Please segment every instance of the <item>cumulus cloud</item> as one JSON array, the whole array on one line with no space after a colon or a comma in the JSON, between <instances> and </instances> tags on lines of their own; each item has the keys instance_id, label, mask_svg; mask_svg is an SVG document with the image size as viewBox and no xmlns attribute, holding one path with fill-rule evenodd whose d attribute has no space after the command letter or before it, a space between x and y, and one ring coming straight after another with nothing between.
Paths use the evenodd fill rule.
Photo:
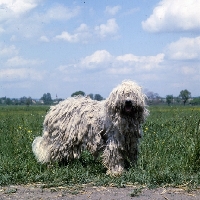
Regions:
<instances>
[{"instance_id":1,"label":"cumulus cloud","mask_svg":"<svg viewBox=\"0 0 200 200\"><path fill-rule=\"evenodd\" d=\"M60 39L70 42L74 43L79 41L78 34L77 33L75 34L71 34L66 31L64 31L59 35L58 35L54 38L59 39Z\"/></svg>"},{"instance_id":2,"label":"cumulus cloud","mask_svg":"<svg viewBox=\"0 0 200 200\"><path fill-rule=\"evenodd\" d=\"M71 8L61 5L57 5L53 7L46 11L46 13L38 15L38 17L41 21L41 18L44 22L48 22L52 20L68 20L76 16L80 13L80 8L81 7L77 6L73 8Z\"/></svg>"},{"instance_id":3,"label":"cumulus cloud","mask_svg":"<svg viewBox=\"0 0 200 200\"><path fill-rule=\"evenodd\" d=\"M163 64L164 60L163 59L164 55L159 54L154 56L137 56L133 54L129 54L115 55L111 54L109 51L105 50L99 50L95 51L91 54L79 59L77 61L69 63L68 64L59 66L56 70L56 77L59 77L59 81L69 82L73 82L74 84L79 83L80 87L80 82L84 81L84 84L87 84L87 88L92 88L87 90L91 92L95 88L91 87L94 83L98 82L98 86L96 86L101 93L99 86L102 86L111 82L119 82L125 79L131 79L143 83L147 82L148 85L149 81L155 82L163 82L163 78L162 74L164 69L163 68Z\"/></svg>"},{"instance_id":4,"label":"cumulus cloud","mask_svg":"<svg viewBox=\"0 0 200 200\"><path fill-rule=\"evenodd\" d=\"M133 8L129 9L121 14L124 16L129 15L131 15L141 10L140 9L139 7L135 7L137 8Z\"/></svg>"},{"instance_id":5,"label":"cumulus cloud","mask_svg":"<svg viewBox=\"0 0 200 200\"><path fill-rule=\"evenodd\" d=\"M10 56L18 54L18 50L15 46L15 45L6 46L0 45L0 57L10 57Z\"/></svg>"},{"instance_id":6,"label":"cumulus cloud","mask_svg":"<svg viewBox=\"0 0 200 200\"><path fill-rule=\"evenodd\" d=\"M106 24L102 24L98 26L95 27L95 30L97 34L98 35L102 38L104 38L109 35L115 35L117 32L119 28L117 22L116 24L116 20L113 18L106 21L108 22Z\"/></svg>"},{"instance_id":7,"label":"cumulus cloud","mask_svg":"<svg viewBox=\"0 0 200 200\"><path fill-rule=\"evenodd\" d=\"M89 38L90 38L91 34L89 30L89 28L86 24L82 24L73 32L75 33L70 34L69 32L65 31L64 31L59 35L55 36L55 39L59 39L64 40L71 43L81 42L83 43L87 43Z\"/></svg>"},{"instance_id":8,"label":"cumulus cloud","mask_svg":"<svg viewBox=\"0 0 200 200\"><path fill-rule=\"evenodd\" d=\"M121 61L127 65L131 66L135 66L137 69L144 70L150 70L159 67L159 64L163 62L164 60L164 54L160 53L162 54L158 54L155 56L136 56L133 54L126 54L121 56L117 56L116 59L116 60Z\"/></svg>"},{"instance_id":9,"label":"cumulus cloud","mask_svg":"<svg viewBox=\"0 0 200 200\"><path fill-rule=\"evenodd\" d=\"M79 32L88 32L89 30L89 28L87 24L83 23L74 31Z\"/></svg>"},{"instance_id":10,"label":"cumulus cloud","mask_svg":"<svg viewBox=\"0 0 200 200\"><path fill-rule=\"evenodd\" d=\"M17 81L22 80L38 80L36 81L42 80L43 76L41 72L37 72L37 71L33 69L23 68L18 69L14 68L15 69L9 68L11 69L1 69L0 72L0 77L1 81L10 81L19 80Z\"/></svg>"},{"instance_id":11,"label":"cumulus cloud","mask_svg":"<svg viewBox=\"0 0 200 200\"><path fill-rule=\"evenodd\" d=\"M102 67L105 68L106 66L107 65L102 65L103 64L110 62L112 60L112 56L111 55L108 51L104 50L99 50L95 52L92 55L88 56L87 56L81 60L80 65L81 67L86 68L92 69L97 68L101 64L101 68Z\"/></svg>"},{"instance_id":12,"label":"cumulus cloud","mask_svg":"<svg viewBox=\"0 0 200 200\"><path fill-rule=\"evenodd\" d=\"M5 31L0 25L0 34L5 32Z\"/></svg>"},{"instance_id":13,"label":"cumulus cloud","mask_svg":"<svg viewBox=\"0 0 200 200\"><path fill-rule=\"evenodd\" d=\"M127 54L119 56L115 56L111 55L108 51L104 50L99 50L97 51L96 51L92 54L81 59L79 63L71 64L70 64L66 66L61 66L59 69L60 71L69 73L70 70L75 70L73 69L80 70L92 70L103 71L107 74L129 74L135 72L139 72L144 71L145 72L159 68L159 65L163 62L164 56L164 54L159 54L155 56L136 56L132 54Z\"/></svg>"},{"instance_id":14,"label":"cumulus cloud","mask_svg":"<svg viewBox=\"0 0 200 200\"><path fill-rule=\"evenodd\" d=\"M34 12L30 12L36 7L42 5L38 3L44 0L2 0L0 3L0 23L2 20L2 26L0 26L0 34L5 32L9 33L13 33L18 36L19 35L28 38L37 37L41 36L40 41L47 42L49 39L40 34L42 33L44 34L43 28L49 24L54 21L64 22L76 16L80 13L80 6L75 6L71 8L66 6L58 4L53 4L55 5L47 8L48 9L40 7L42 11L38 10L34 10Z\"/></svg>"},{"instance_id":15,"label":"cumulus cloud","mask_svg":"<svg viewBox=\"0 0 200 200\"><path fill-rule=\"evenodd\" d=\"M154 9L152 14L147 20L142 22L142 26L144 30L151 32L155 32L174 31L183 31L196 30L200 30L200 14L199 9L200 5L200 1L194 0L162 0Z\"/></svg>"},{"instance_id":16,"label":"cumulus cloud","mask_svg":"<svg viewBox=\"0 0 200 200\"><path fill-rule=\"evenodd\" d=\"M168 58L174 60L195 60L200 59L200 37L193 38L189 38L183 37L184 38L180 38L179 40L168 45L165 51Z\"/></svg>"},{"instance_id":17,"label":"cumulus cloud","mask_svg":"<svg viewBox=\"0 0 200 200\"><path fill-rule=\"evenodd\" d=\"M55 36L55 39L59 39L64 40L71 43L78 43L76 42L89 43L87 42L92 40L91 39L99 38L114 37L117 35L118 28L119 28L114 18L107 20L107 22L98 26L96 26L93 28L88 27L88 25L83 23L77 28L75 29L73 33L69 33L68 31L64 31L59 35Z\"/></svg>"},{"instance_id":18,"label":"cumulus cloud","mask_svg":"<svg viewBox=\"0 0 200 200\"><path fill-rule=\"evenodd\" d=\"M47 39L49 38L45 36L41 36L40 39L40 41L45 42L49 42L51 40Z\"/></svg>"},{"instance_id":19,"label":"cumulus cloud","mask_svg":"<svg viewBox=\"0 0 200 200\"><path fill-rule=\"evenodd\" d=\"M23 66L38 65L40 64L44 61L34 60L28 59L24 59L24 58L19 56L15 56L7 60L6 65L9 66L15 67L19 66Z\"/></svg>"},{"instance_id":20,"label":"cumulus cloud","mask_svg":"<svg viewBox=\"0 0 200 200\"><path fill-rule=\"evenodd\" d=\"M181 70L183 74L188 75L193 75L197 74L200 69L199 67L199 70L196 68L189 66L191 67L187 66L183 66L185 67L181 67Z\"/></svg>"},{"instance_id":21,"label":"cumulus cloud","mask_svg":"<svg viewBox=\"0 0 200 200\"><path fill-rule=\"evenodd\" d=\"M75 70L94 70L94 69L98 71L99 70L103 70L108 67L108 63L111 62L113 62L114 57L107 51L105 50L97 50L92 54L83 58L82 57L78 63L71 64L73 63L63 66L58 67L59 71L66 72L68 73L71 69L72 71Z\"/></svg>"},{"instance_id":22,"label":"cumulus cloud","mask_svg":"<svg viewBox=\"0 0 200 200\"><path fill-rule=\"evenodd\" d=\"M115 15L121 8L121 6L116 6L110 7L112 6L106 6L106 8L105 12L110 15Z\"/></svg>"},{"instance_id":23,"label":"cumulus cloud","mask_svg":"<svg viewBox=\"0 0 200 200\"><path fill-rule=\"evenodd\" d=\"M34 8L37 7L39 0L28 0L30 1L24 0L1 0L0 3L0 11L1 9L0 21L3 20L12 18L17 17L18 17L23 14L28 12Z\"/></svg>"}]
</instances>

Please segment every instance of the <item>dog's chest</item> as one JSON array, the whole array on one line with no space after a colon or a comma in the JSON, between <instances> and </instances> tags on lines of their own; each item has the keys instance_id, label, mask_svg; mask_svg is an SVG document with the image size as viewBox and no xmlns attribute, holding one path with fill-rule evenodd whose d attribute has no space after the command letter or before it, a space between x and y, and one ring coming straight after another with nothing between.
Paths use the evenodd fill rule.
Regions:
<instances>
[{"instance_id":1,"label":"dog's chest","mask_svg":"<svg viewBox=\"0 0 200 200\"><path fill-rule=\"evenodd\" d=\"M121 118L119 121L118 127L119 125L120 130L123 130L124 134L126 131L126 133L130 133L136 131L138 126L137 122L135 121L131 118Z\"/></svg>"}]
</instances>

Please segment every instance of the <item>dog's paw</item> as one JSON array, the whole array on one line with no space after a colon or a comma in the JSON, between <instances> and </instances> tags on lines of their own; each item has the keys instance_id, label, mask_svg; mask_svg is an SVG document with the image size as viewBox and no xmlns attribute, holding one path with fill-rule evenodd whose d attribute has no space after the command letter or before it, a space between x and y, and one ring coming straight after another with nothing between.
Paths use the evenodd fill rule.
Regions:
<instances>
[{"instance_id":1,"label":"dog's paw","mask_svg":"<svg viewBox=\"0 0 200 200\"><path fill-rule=\"evenodd\" d=\"M114 176L114 177L121 176L123 172L124 173L126 171L123 167L119 166L121 167L117 167L117 170L116 167L113 169L108 169L106 173L107 175Z\"/></svg>"},{"instance_id":2,"label":"dog's paw","mask_svg":"<svg viewBox=\"0 0 200 200\"><path fill-rule=\"evenodd\" d=\"M115 177L121 176L124 171L113 171L107 170L106 174L110 176Z\"/></svg>"}]
</instances>

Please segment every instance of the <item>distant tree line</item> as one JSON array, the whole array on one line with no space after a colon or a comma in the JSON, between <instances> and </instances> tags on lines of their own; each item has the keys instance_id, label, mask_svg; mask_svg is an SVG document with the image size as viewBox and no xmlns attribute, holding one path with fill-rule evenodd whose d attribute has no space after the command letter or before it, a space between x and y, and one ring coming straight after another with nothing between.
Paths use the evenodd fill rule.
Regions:
<instances>
[{"instance_id":1,"label":"distant tree line","mask_svg":"<svg viewBox=\"0 0 200 200\"><path fill-rule=\"evenodd\" d=\"M13 98L1 97L0 100L0 105L28 105L26 106L35 105L52 105L57 104L64 99L60 98L55 97L57 98L56 99L52 99L52 97L50 93L44 93L42 97L39 99L33 99L30 97L24 97L26 96L19 98ZM100 101L103 100L103 97L99 94L92 95L94 94L89 94L90 98L96 100ZM78 95L85 96L85 92L81 91L76 91L78 92L74 92L71 96L73 97Z\"/></svg>"},{"instance_id":2,"label":"distant tree line","mask_svg":"<svg viewBox=\"0 0 200 200\"><path fill-rule=\"evenodd\" d=\"M30 97L24 97L26 96L19 98L13 98L1 97L0 100L0 105L28 105L26 106L35 105L51 105L56 104L63 100L64 99L59 98L53 99L52 98L50 93L44 93L42 97L39 99L34 99Z\"/></svg>"},{"instance_id":3,"label":"distant tree line","mask_svg":"<svg viewBox=\"0 0 200 200\"><path fill-rule=\"evenodd\" d=\"M153 105L161 104L174 105L182 104L183 105L200 105L200 97L191 97L191 92L189 92L186 88L185 90L181 90L179 95L176 97L175 97L172 95L166 95L166 97L164 98L159 96L157 93L149 92L146 93L148 104Z\"/></svg>"},{"instance_id":4,"label":"distant tree line","mask_svg":"<svg viewBox=\"0 0 200 200\"><path fill-rule=\"evenodd\" d=\"M27 105L27 106L32 104L33 102L33 101L31 97L25 97L25 96L18 99L19 98L10 98L4 97L0 98L0 105L5 105L3 104L8 105Z\"/></svg>"},{"instance_id":5,"label":"distant tree line","mask_svg":"<svg viewBox=\"0 0 200 200\"><path fill-rule=\"evenodd\" d=\"M191 97L191 93L187 90L186 89L181 91L180 92L179 96L175 97L172 95L168 95L167 94L165 98L159 96L158 93L156 93L149 91L145 92L145 93L147 97L147 103L150 105L157 105L161 104L174 105L180 104L187 105L187 104L192 105L200 105L200 97ZM35 104L38 105L53 105L58 103L64 99L60 98L52 99L51 94L49 93L44 93L42 97L39 99L33 99L30 97L13 98L1 97L0 100L0 105L27 105L27 106ZM77 91L73 93L72 92L71 97L80 96L88 96L92 99L95 100L100 101L104 99L100 94L93 94L91 93L87 95L82 91Z\"/></svg>"},{"instance_id":6,"label":"distant tree line","mask_svg":"<svg viewBox=\"0 0 200 200\"><path fill-rule=\"evenodd\" d=\"M89 93L91 94L87 95L88 96L93 100L95 100L100 101L104 99L100 94L95 94ZM78 96L86 96L85 93L86 92L81 91L77 91L73 93L72 93L71 97Z\"/></svg>"}]
</instances>

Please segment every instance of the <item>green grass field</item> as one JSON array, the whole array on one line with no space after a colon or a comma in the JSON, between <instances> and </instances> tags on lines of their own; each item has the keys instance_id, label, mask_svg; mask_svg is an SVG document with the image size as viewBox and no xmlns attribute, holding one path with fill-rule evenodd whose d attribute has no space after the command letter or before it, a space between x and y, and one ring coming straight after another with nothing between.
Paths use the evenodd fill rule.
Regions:
<instances>
[{"instance_id":1,"label":"green grass field","mask_svg":"<svg viewBox=\"0 0 200 200\"><path fill-rule=\"evenodd\" d=\"M120 177L111 177L106 175L106 170L102 165L100 160L94 161L91 155L85 152L80 159L72 162L65 166L59 166L56 162L53 166L42 165L36 162L31 149L31 145L34 138L42 133L42 124L48 107L42 106L32 106L28 107L18 106L2 106L0 109L0 185L17 184L24 184L36 182L41 182L49 186L81 184L91 183L95 185L115 185L122 188L125 184L144 184L148 186L174 185L185 185L189 187L194 187L200 184L200 107L184 106L175 107L163 106L154 106L150 107L150 116L143 126L144 135L140 147L140 154L137 166L130 169Z\"/></svg>"}]
</instances>

